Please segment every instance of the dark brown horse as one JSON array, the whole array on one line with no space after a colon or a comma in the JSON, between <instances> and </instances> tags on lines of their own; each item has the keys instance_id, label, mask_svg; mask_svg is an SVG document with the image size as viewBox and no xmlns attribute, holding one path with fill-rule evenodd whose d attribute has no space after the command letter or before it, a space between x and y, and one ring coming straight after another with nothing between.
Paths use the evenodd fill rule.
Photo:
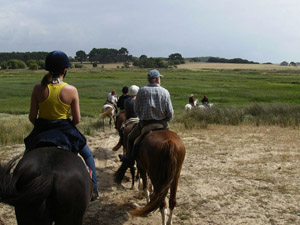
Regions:
<instances>
[{"instance_id":1,"label":"dark brown horse","mask_svg":"<svg viewBox=\"0 0 300 225\"><path fill-rule=\"evenodd\" d=\"M143 187L147 197L149 196L147 178L147 173L155 190L148 201L147 199L147 205L141 209L138 209L130 211L131 214L137 216L145 216L159 207L162 215L162 224L172 224L172 216L174 208L176 205L176 195L179 176L185 156L185 147L179 136L174 132L167 130L161 130L157 131L151 132L145 136L145 137L139 145L136 161L137 161L137 166L143 181ZM127 168L124 162L115 174L115 180L117 183L121 183ZM167 212L165 199L170 188L170 195L169 204L170 214L167 222L166 219Z\"/></svg>"},{"instance_id":2,"label":"dark brown horse","mask_svg":"<svg viewBox=\"0 0 300 225\"><path fill-rule=\"evenodd\" d=\"M59 149L55 147L46 147L44 148L36 149L29 152L24 155L13 170L18 158L16 158L4 165L0 165L0 201L15 207L16 218L19 225L52 225L54 221L56 225L82 225L84 215L91 198L92 188L91 180L88 172L83 162L78 156L67 150Z\"/></svg>"}]
</instances>

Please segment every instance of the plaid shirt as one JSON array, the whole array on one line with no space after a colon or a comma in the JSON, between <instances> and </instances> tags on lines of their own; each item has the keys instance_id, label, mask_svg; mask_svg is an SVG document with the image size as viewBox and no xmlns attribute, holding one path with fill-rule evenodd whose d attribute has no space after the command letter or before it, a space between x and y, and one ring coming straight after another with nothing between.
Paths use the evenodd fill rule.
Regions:
<instances>
[{"instance_id":1,"label":"plaid shirt","mask_svg":"<svg viewBox=\"0 0 300 225\"><path fill-rule=\"evenodd\" d=\"M135 104L135 111L136 111L138 115L140 120L164 120L169 121L173 119L174 110L173 109L171 100L169 92L158 84L150 84L141 88L140 88L137 94Z\"/></svg>"}]
</instances>

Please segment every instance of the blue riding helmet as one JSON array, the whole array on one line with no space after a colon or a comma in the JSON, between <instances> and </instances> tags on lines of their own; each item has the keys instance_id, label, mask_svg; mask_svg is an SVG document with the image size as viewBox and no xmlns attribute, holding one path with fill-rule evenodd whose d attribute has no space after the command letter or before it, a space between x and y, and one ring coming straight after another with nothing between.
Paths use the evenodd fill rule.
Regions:
<instances>
[{"instance_id":1,"label":"blue riding helmet","mask_svg":"<svg viewBox=\"0 0 300 225\"><path fill-rule=\"evenodd\" d=\"M60 51L51 51L47 56L45 60L45 68L47 71L56 73L59 72L59 73L63 72L63 70L70 67L71 65L71 64L68 57L64 52Z\"/></svg>"}]
</instances>

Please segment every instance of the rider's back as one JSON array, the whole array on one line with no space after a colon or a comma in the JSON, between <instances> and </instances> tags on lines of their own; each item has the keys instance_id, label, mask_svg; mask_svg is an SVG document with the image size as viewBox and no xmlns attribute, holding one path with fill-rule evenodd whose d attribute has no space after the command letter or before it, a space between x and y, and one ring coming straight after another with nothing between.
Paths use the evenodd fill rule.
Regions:
<instances>
[{"instance_id":1,"label":"rider's back","mask_svg":"<svg viewBox=\"0 0 300 225\"><path fill-rule=\"evenodd\" d=\"M51 120L64 119L68 119L70 115L70 108L71 108L70 104L67 104L63 102L60 98L60 94L63 87L67 85L67 83L61 83L56 85L50 84L48 85L48 89L49 93L47 98L43 101L38 104L39 106L39 117L45 119Z\"/></svg>"}]
</instances>

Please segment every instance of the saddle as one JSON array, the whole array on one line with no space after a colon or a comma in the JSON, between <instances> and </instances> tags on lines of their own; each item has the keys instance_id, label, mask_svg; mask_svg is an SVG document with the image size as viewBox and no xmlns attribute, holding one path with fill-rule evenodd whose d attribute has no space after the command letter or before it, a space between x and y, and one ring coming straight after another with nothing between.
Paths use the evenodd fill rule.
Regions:
<instances>
[{"instance_id":1,"label":"saddle","mask_svg":"<svg viewBox=\"0 0 300 225\"><path fill-rule=\"evenodd\" d=\"M122 123L121 129L122 129L127 125L133 123L137 123L135 124L139 123L139 118L137 117L133 118L130 118Z\"/></svg>"},{"instance_id":2,"label":"saddle","mask_svg":"<svg viewBox=\"0 0 300 225\"><path fill-rule=\"evenodd\" d=\"M153 123L155 124L150 124L143 127L140 135L136 138L134 142L133 149L135 149L135 151L137 147L141 142L145 136L149 133L154 131L167 129L169 128L165 128L164 125L163 125L159 123Z\"/></svg>"},{"instance_id":3,"label":"saddle","mask_svg":"<svg viewBox=\"0 0 300 225\"><path fill-rule=\"evenodd\" d=\"M114 109L114 105L110 103L106 102L103 106L103 109L107 108L111 108Z\"/></svg>"}]
</instances>

